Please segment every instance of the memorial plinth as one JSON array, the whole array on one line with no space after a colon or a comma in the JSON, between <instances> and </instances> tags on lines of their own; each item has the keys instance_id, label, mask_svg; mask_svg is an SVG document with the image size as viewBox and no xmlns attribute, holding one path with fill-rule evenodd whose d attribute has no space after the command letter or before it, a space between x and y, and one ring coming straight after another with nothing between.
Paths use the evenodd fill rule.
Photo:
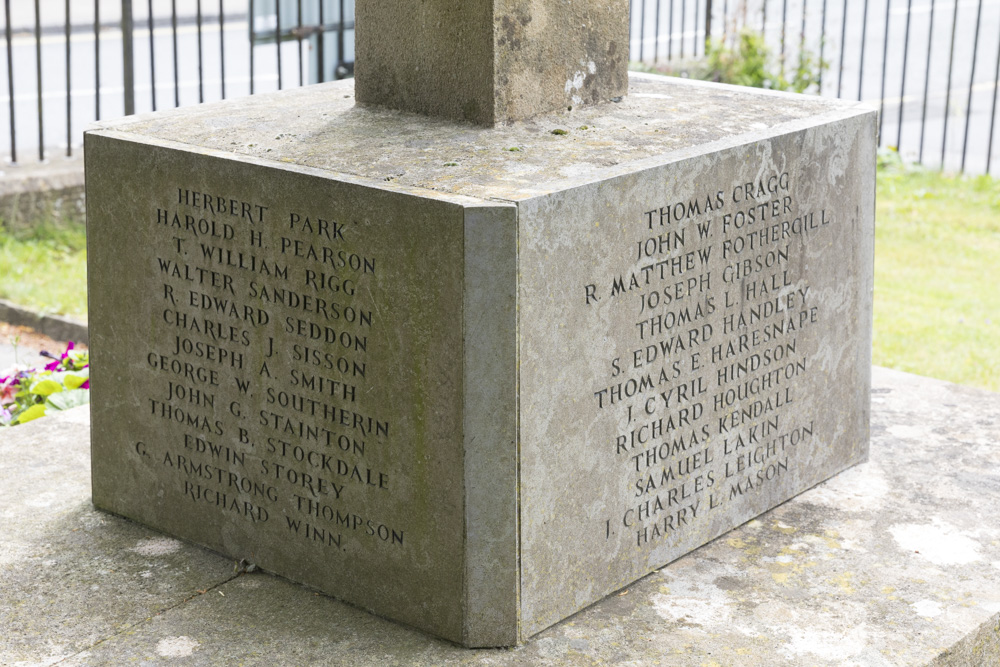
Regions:
<instances>
[{"instance_id":1,"label":"memorial plinth","mask_svg":"<svg viewBox=\"0 0 1000 667\"><path fill-rule=\"evenodd\" d=\"M287 577L385 616L470 646L515 644L866 457L868 445L876 115L859 104L638 75L622 102L563 111L492 129L355 105L349 81L104 123L86 135L94 499L97 506Z\"/></svg>"}]
</instances>

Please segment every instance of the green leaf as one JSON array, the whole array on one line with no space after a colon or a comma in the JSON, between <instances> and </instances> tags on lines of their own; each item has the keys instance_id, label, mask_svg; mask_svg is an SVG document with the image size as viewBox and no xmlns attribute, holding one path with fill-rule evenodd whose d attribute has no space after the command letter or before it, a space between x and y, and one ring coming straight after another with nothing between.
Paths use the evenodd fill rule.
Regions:
<instances>
[{"instance_id":1,"label":"green leaf","mask_svg":"<svg viewBox=\"0 0 1000 667\"><path fill-rule=\"evenodd\" d=\"M66 388L70 390L76 390L89 379L89 367L80 371L66 374L63 380L63 383Z\"/></svg>"},{"instance_id":2,"label":"green leaf","mask_svg":"<svg viewBox=\"0 0 1000 667\"><path fill-rule=\"evenodd\" d=\"M70 362L67 365L70 370L79 371L89 371L89 368L82 368L88 364L89 364L89 351L75 350L69 352L67 361Z\"/></svg>"},{"instance_id":3,"label":"green leaf","mask_svg":"<svg viewBox=\"0 0 1000 667\"><path fill-rule=\"evenodd\" d=\"M23 424L39 418L45 416L45 404L37 404L18 414L17 418L15 419L13 423Z\"/></svg>"},{"instance_id":4,"label":"green leaf","mask_svg":"<svg viewBox=\"0 0 1000 667\"><path fill-rule=\"evenodd\" d=\"M55 411L61 411L87 404L89 403L90 391L83 389L72 389L50 396L45 403Z\"/></svg>"},{"instance_id":5,"label":"green leaf","mask_svg":"<svg viewBox=\"0 0 1000 667\"><path fill-rule=\"evenodd\" d=\"M63 391L63 386L57 381L50 379L43 379L31 385L30 390L33 393L40 396L48 396Z\"/></svg>"}]
</instances>

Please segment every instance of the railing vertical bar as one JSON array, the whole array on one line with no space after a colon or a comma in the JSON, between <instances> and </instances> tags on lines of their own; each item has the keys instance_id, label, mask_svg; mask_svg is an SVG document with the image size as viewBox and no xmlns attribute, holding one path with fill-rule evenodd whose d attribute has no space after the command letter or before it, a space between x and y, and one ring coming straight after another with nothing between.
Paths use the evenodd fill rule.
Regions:
<instances>
[{"instance_id":1,"label":"railing vertical bar","mask_svg":"<svg viewBox=\"0 0 1000 667\"><path fill-rule=\"evenodd\" d=\"M845 46L846 38L847 11L848 7L848 0L844 0L842 16L842 28L841 32L839 66L838 73L837 92L836 96L840 98L842 94L842 86L844 71L844 58L846 50Z\"/></svg>"},{"instance_id":2,"label":"railing vertical bar","mask_svg":"<svg viewBox=\"0 0 1000 667\"><path fill-rule=\"evenodd\" d=\"M780 69L783 75L784 74L785 68L786 44L787 12L787 0L782 0L782 18L780 44Z\"/></svg>"},{"instance_id":3,"label":"railing vertical bar","mask_svg":"<svg viewBox=\"0 0 1000 667\"><path fill-rule=\"evenodd\" d=\"M950 109L950 102L952 79L954 50L956 34L958 7L958 2L956 0L954 4L952 24L951 25L951 34L948 75L946 89L945 113L944 111L941 157L941 169L945 169L945 160L947 140L948 117Z\"/></svg>"},{"instance_id":4,"label":"railing vertical bar","mask_svg":"<svg viewBox=\"0 0 1000 667\"><path fill-rule=\"evenodd\" d=\"M12 36L10 4L10 0L5 0L5 30L7 61L10 134L11 158L12 163L17 163L16 146L16 131L15 114L14 91L14 80L12 56Z\"/></svg>"},{"instance_id":5,"label":"railing vertical bar","mask_svg":"<svg viewBox=\"0 0 1000 667\"><path fill-rule=\"evenodd\" d=\"M282 37L281 10L281 5L280 0L275 0L275 6L276 25L275 36L276 60L277 69L278 83L278 90L283 89L282 68L281 41Z\"/></svg>"},{"instance_id":6,"label":"railing vertical bar","mask_svg":"<svg viewBox=\"0 0 1000 667\"><path fill-rule=\"evenodd\" d=\"M762 23L761 32L764 37L766 42L767 16L767 0L762 0Z\"/></svg>"},{"instance_id":7,"label":"railing vertical bar","mask_svg":"<svg viewBox=\"0 0 1000 667\"><path fill-rule=\"evenodd\" d=\"M653 29L654 35L653 40L653 63L658 62L659 56L659 20L661 13L661 0L655 0L654 11L654 24Z\"/></svg>"},{"instance_id":8,"label":"railing vertical bar","mask_svg":"<svg viewBox=\"0 0 1000 667\"><path fill-rule=\"evenodd\" d=\"M674 0L669 0L670 3L668 15L668 28L667 51L667 60L672 61L672 40L674 29Z\"/></svg>"},{"instance_id":9,"label":"railing vertical bar","mask_svg":"<svg viewBox=\"0 0 1000 667\"><path fill-rule=\"evenodd\" d=\"M95 52L95 116L96 120L101 120L100 105L100 42L100 0L94 0L94 30L95 44L94 48Z\"/></svg>"},{"instance_id":10,"label":"railing vertical bar","mask_svg":"<svg viewBox=\"0 0 1000 667\"><path fill-rule=\"evenodd\" d=\"M681 0L681 14L680 23L681 27L680 44L680 58L684 59L684 34L686 30L686 8L687 0Z\"/></svg>"},{"instance_id":11,"label":"railing vertical bar","mask_svg":"<svg viewBox=\"0 0 1000 667\"><path fill-rule=\"evenodd\" d=\"M255 48L255 4L254 0L249 0L249 43L250 47L249 58L249 78L250 94L253 95L255 91L255 80L254 82L255 66L254 56Z\"/></svg>"},{"instance_id":12,"label":"railing vertical bar","mask_svg":"<svg viewBox=\"0 0 1000 667\"><path fill-rule=\"evenodd\" d=\"M40 0L35 0L34 4L35 14L35 45L36 67L37 102L38 124L38 149L39 161L45 161L44 140L43 113L42 65L41 56L41 19Z\"/></svg>"},{"instance_id":13,"label":"railing vertical bar","mask_svg":"<svg viewBox=\"0 0 1000 667\"><path fill-rule=\"evenodd\" d=\"M922 104L920 139L918 158L918 162L923 163L924 144L927 113L927 106L929 94L929 88L933 30L934 22L934 16L935 0L931 0L930 5L930 12L929 27L927 45L927 53L925 67L925 80Z\"/></svg>"},{"instance_id":14,"label":"railing vertical bar","mask_svg":"<svg viewBox=\"0 0 1000 667\"><path fill-rule=\"evenodd\" d=\"M804 66L805 43L806 35L806 27L807 8L808 0L803 0L800 30L799 57L799 67L801 70Z\"/></svg>"},{"instance_id":15,"label":"railing vertical bar","mask_svg":"<svg viewBox=\"0 0 1000 667\"><path fill-rule=\"evenodd\" d=\"M299 86L304 86L304 71L303 62L304 58L302 32L303 23L302 8L302 0L297 0L297 27L296 31L298 44L298 64Z\"/></svg>"},{"instance_id":16,"label":"railing vertical bar","mask_svg":"<svg viewBox=\"0 0 1000 667\"><path fill-rule=\"evenodd\" d=\"M891 0L886 0L885 27L882 65L880 89L879 116L879 145L881 145L882 131L884 120L884 111L887 70L888 42L890 17Z\"/></svg>"},{"instance_id":17,"label":"railing vertical bar","mask_svg":"<svg viewBox=\"0 0 1000 667\"><path fill-rule=\"evenodd\" d=\"M71 32L70 9L70 0L65 0L64 7L65 11L64 34L65 43L66 99L66 134L67 138L66 151L66 157L72 157L72 118L71 113L72 109L71 88Z\"/></svg>"},{"instance_id":18,"label":"railing vertical bar","mask_svg":"<svg viewBox=\"0 0 1000 667\"><path fill-rule=\"evenodd\" d=\"M661 0L656 0L655 13L653 59L654 64L658 62L659 54L659 36L661 9Z\"/></svg>"},{"instance_id":19,"label":"railing vertical bar","mask_svg":"<svg viewBox=\"0 0 1000 667\"><path fill-rule=\"evenodd\" d=\"M345 58L345 42L346 38L345 17L345 4L344 0L339 0L338 11L338 28L337 51L337 66L334 75L337 80L345 77L341 72Z\"/></svg>"},{"instance_id":20,"label":"railing vertical bar","mask_svg":"<svg viewBox=\"0 0 1000 667\"><path fill-rule=\"evenodd\" d=\"M722 25L722 36L721 38L724 42L728 34L728 0L723 0Z\"/></svg>"},{"instance_id":21,"label":"railing vertical bar","mask_svg":"<svg viewBox=\"0 0 1000 667\"><path fill-rule=\"evenodd\" d=\"M706 5L704 17L705 35L702 41L703 51L703 55L706 55L710 43L712 30L712 15L713 5L712 0L706 0Z\"/></svg>"},{"instance_id":22,"label":"railing vertical bar","mask_svg":"<svg viewBox=\"0 0 1000 667\"><path fill-rule=\"evenodd\" d=\"M972 60L966 110L966 118L963 143L961 165L960 170L964 173L965 169L969 129L971 118L972 99L974 80L976 68L976 56L978 52L978 45L983 1L979 0L977 7L977 14L974 41L972 53Z\"/></svg>"},{"instance_id":23,"label":"railing vertical bar","mask_svg":"<svg viewBox=\"0 0 1000 667\"><path fill-rule=\"evenodd\" d=\"M994 135L994 127L997 114L998 94L1000 90L1000 40L998 40L997 55L993 80L994 84L994 89L991 112L989 136L987 144L987 150L986 173L990 174L990 167L992 159L992 150Z\"/></svg>"},{"instance_id":24,"label":"railing vertical bar","mask_svg":"<svg viewBox=\"0 0 1000 667\"><path fill-rule=\"evenodd\" d=\"M196 0L196 25L197 43L198 81L199 103L204 103L204 82L203 59L203 27L202 0Z\"/></svg>"},{"instance_id":25,"label":"railing vertical bar","mask_svg":"<svg viewBox=\"0 0 1000 667\"><path fill-rule=\"evenodd\" d=\"M318 11L320 29L317 35L317 67L318 81L321 83L325 82L325 35L326 37L324 12L325 6L325 0L317 0L319 4Z\"/></svg>"},{"instance_id":26,"label":"railing vertical bar","mask_svg":"<svg viewBox=\"0 0 1000 667\"><path fill-rule=\"evenodd\" d=\"M647 0L640 0L641 4L640 13L639 40L639 62L644 62L644 42L645 20L645 15Z\"/></svg>"},{"instance_id":27,"label":"railing vertical bar","mask_svg":"<svg viewBox=\"0 0 1000 667\"><path fill-rule=\"evenodd\" d=\"M823 72L825 68L824 57L824 53L826 40L827 12L827 0L823 0L821 12L821 23L820 42L819 53L818 94L822 95L823 81Z\"/></svg>"},{"instance_id":28,"label":"railing vertical bar","mask_svg":"<svg viewBox=\"0 0 1000 667\"><path fill-rule=\"evenodd\" d=\"M903 116L905 95L906 71L910 30L910 19L912 7L912 0L907 0L907 18L905 28L903 59L901 75L899 112L898 113L898 121L896 146L897 150L901 150L901 138L903 122Z\"/></svg>"},{"instance_id":29,"label":"railing vertical bar","mask_svg":"<svg viewBox=\"0 0 1000 667\"><path fill-rule=\"evenodd\" d=\"M692 38L693 42L692 49L692 56L697 58L698 52L698 47L699 43L698 36L698 26L699 18L702 18L701 7L701 0L695 0L695 10L693 20L693 31Z\"/></svg>"},{"instance_id":30,"label":"railing vertical bar","mask_svg":"<svg viewBox=\"0 0 1000 667\"><path fill-rule=\"evenodd\" d=\"M176 0L171 0L172 8L171 20L172 34L173 60L174 96L174 103L175 107L180 107L179 86L179 67L178 44L178 18L177 13Z\"/></svg>"},{"instance_id":31,"label":"railing vertical bar","mask_svg":"<svg viewBox=\"0 0 1000 667\"><path fill-rule=\"evenodd\" d=\"M126 116L135 114L134 54L133 31L132 0L121 0L121 15L120 19L122 36L122 40L124 104L124 112Z\"/></svg>"},{"instance_id":32,"label":"railing vertical bar","mask_svg":"<svg viewBox=\"0 0 1000 667\"><path fill-rule=\"evenodd\" d=\"M150 73L152 110L156 111L157 107L156 102L156 92L155 55L154 25L153 10L153 0L148 0L147 4L148 10L149 47L150 57Z\"/></svg>"},{"instance_id":33,"label":"railing vertical bar","mask_svg":"<svg viewBox=\"0 0 1000 667\"><path fill-rule=\"evenodd\" d=\"M221 95L222 100L226 98L226 85L225 62L225 45L224 40L225 24L223 0L219 0L219 29L220 51L220 65Z\"/></svg>"},{"instance_id":34,"label":"railing vertical bar","mask_svg":"<svg viewBox=\"0 0 1000 667\"><path fill-rule=\"evenodd\" d=\"M862 99L864 72L864 58L866 38L866 34L868 11L869 1L865 0L864 6L862 26L862 30L860 50L859 75L858 92L858 101Z\"/></svg>"}]
</instances>

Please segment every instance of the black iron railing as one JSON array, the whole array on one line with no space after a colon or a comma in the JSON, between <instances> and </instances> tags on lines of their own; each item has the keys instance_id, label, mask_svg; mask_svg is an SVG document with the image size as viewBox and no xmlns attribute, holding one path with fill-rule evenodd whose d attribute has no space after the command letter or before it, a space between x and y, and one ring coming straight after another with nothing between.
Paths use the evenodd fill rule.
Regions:
<instances>
[{"instance_id":1,"label":"black iron railing","mask_svg":"<svg viewBox=\"0 0 1000 667\"><path fill-rule=\"evenodd\" d=\"M61 151L71 157L80 144L83 128L93 120L351 76L353 69L353 0L72 0L4 0L7 86L6 120L9 138L0 148L16 164L27 150L40 161ZM896 146L906 158L951 170L994 173L1000 168L996 134L1000 77L1000 0L631 0L631 55L634 60L678 66L704 56L706 39L725 40L745 28L761 32L779 67L791 70L812 57L823 63L813 93L869 101L880 107L881 146Z\"/></svg>"},{"instance_id":2,"label":"black iron railing","mask_svg":"<svg viewBox=\"0 0 1000 667\"><path fill-rule=\"evenodd\" d=\"M827 65L818 69L818 85L811 91L827 96L852 98L873 103L880 108L880 146L895 146L906 159L950 170L995 174L1000 168L1000 149L995 145L1000 81L1000 0L703 0L632 0L631 53L633 60L673 65L684 70L684 61L703 51L707 35L713 40L731 39L745 27L763 34L778 67L791 69L810 56Z\"/></svg>"},{"instance_id":3,"label":"black iron railing","mask_svg":"<svg viewBox=\"0 0 1000 667\"><path fill-rule=\"evenodd\" d=\"M4 0L4 35L6 50L7 104L3 106L9 139L0 149L14 165L26 158L24 147L41 162L58 152L72 157L81 145L83 128L92 121L281 88L294 79L299 85L349 76L353 71L353 0L80 0Z\"/></svg>"}]
</instances>

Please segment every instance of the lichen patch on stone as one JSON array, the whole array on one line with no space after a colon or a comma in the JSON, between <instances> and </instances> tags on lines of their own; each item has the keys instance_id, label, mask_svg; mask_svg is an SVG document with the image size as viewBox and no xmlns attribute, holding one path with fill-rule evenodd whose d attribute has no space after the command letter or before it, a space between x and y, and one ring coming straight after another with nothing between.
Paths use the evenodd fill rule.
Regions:
<instances>
[{"instance_id":1,"label":"lichen patch on stone","mask_svg":"<svg viewBox=\"0 0 1000 667\"><path fill-rule=\"evenodd\" d=\"M889 426L887 430L889 434L896 438L903 439L910 439L912 438L925 437L927 429L922 427L906 424L896 424L898 425Z\"/></svg>"},{"instance_id":2,"label":"lichen patch on stone","mask_svg":"<svg viewBox=\"0 0 1000 667\"><path fill-rule=\"evenodd\" d=\"M889 531L893 536L900 548L905 551L912 552L937 565L962 565L981 560L978 543L960 532L955 528L938 520L931 524L901 524L890 527Z\"/></svg>"},{"instance_id":3,"label":"lichen patch on stone","mask_svg":"<svg viewBox=\"0 0 1000 667\"><path fill-rule=\"evenodd\" d=\"M147 556L164 556L175 552L181 549L182 544L178 540L162 537L141 540L133 547L130 550L140 555Z\"/></svg>"},{"instance_id":4,"label":"lichen patch on stone","mask_svg":"<svg viewBox=\"0 0 1000 667\"><path fill-rule=\"evenodd\" d=\"M730 614L728 607L718 603L726 598L724 591L717 590L707 594L706 599L691 597L655 595L653 601L654 607L658 615L665 620L696 626L711 626L721 622L728 622Z\"/></svg>"},{"instance_id":5,"label":"lichen patch on stone","mask_svg":"<svg viewBox=\"0 0 1000 667\"><path fill-rule=\"evenodd\" d=\"M915 602L910 605L918 615L927 618L932 618L938 616L943 613L942 605L937 601L926 599Z\"/></svg>"},{"instance_id":6,"label":"lichen patch on stone","mask_svg":"<svg viewBox=\"0 0 1000 667\"><path fill-rule=\"evenodd\" d=\"M198 642L187 636L176 636L162 639L157 643L156 652L160 657L187 657L192 655L199 646Z\"/></svg>"},{"instance_id":7,"label":"lichen patch on stone","mask_svg":"<svg viewBox=\"0 0 1000 667\"><path fill-rule=\"evenodd\" d=\"M844 633L809 630L800 630L793 635L785 645L787 657L795 657L805 655L811 655L824 659L834 661L843 661L862 653L867 643L867 634L863 626Z\"/></svg>"}]
</instances>

